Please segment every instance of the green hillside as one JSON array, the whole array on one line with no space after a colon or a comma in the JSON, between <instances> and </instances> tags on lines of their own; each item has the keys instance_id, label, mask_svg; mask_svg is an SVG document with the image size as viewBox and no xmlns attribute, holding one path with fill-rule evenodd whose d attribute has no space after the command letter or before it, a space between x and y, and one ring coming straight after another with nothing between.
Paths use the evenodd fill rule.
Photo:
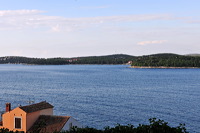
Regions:
<instances>
[{"instance_id":1,"label":"green hillside","mask_svg":"<svg viewBox=\"0 0 200 133\"><path fill-rule=\"evenodd\" d=\"M22 57L14 56L0 57L0 64L26 64L45 65L58 65L77 64L125 64L129 62L130 61L132 61L132 66L139 67L200 67L200 57L198 56L190 56L182 55L167 53L160 53L162 54L157 54L141 56L134 56L122 54L109 55L103 56L92 56L84 57L64 58L46 58L48 59L42 58L34 58Z\"/></svg>"},{"instance_id":2,"label":"green hillside","mask_svg":"<svg viewBox=\"0 0 200 133\"><path fill-rule=\"evenodd\" d=\"M136 57L132 56L123 54L114 54L116 55L98 56L93 56L83 57L65 58L46 58L48 59L42 58L32 58L22 57L14 56L0 57L0 64L28 64L45 65L59 65L76 64L124 64L131 60L132 60Z\"/></svg>"},{"instance_id":3,"label":"green hillside","mask_svg":"<svg viewBox=\"0 0 200 133\"><path fill-rule=\"evenodd\" d=\"M133 60L132 66L136 66L141 67L141 66L148 67L200 67L200 57L189 56L173 54L167 53L163 53L165 54L158 54L143 56L138 57Z\"/></svg>"}]
</instances>

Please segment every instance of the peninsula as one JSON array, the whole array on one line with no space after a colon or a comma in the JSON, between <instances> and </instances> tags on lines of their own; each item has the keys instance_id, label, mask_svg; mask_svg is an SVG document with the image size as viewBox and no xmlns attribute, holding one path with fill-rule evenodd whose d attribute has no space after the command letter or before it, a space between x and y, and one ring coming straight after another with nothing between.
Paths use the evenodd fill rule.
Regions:
<instances>
[{"instance_id":1,"label":"peninsula","mask_svg":"<svg viewBox=\"0 0 200 133\"><path fill-rule=\"evenodd\" d=\"M173 54L166 53L162 54L158 54L143 56L138 57L132 62L131 67L134 68L200 68L200 56L196 55L183 55Z\"/></svg>"}]
</instances>

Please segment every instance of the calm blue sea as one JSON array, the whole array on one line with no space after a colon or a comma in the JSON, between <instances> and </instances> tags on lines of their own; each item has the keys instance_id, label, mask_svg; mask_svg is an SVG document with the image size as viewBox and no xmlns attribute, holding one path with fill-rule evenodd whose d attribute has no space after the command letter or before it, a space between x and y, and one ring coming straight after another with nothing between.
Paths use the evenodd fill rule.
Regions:
<instances>
[{"instance_id":1,"label":"calm blue sea","mask_svg":"<svg viewBox=\"0 0 200 133\"><path fill-rule=\"evenodd\" d=\"M86 126L102 129L106 126L114 126L118 123L123 124L132 124L136 126L140 123L143 124L147 124L149 118L155 117L167 121L173 126L177 126L181 123L185 123L188 130L192 133L200 133L200 69L145 69L129 68L125 65L61 65L57 66L21 65L15 65L8 64L4 65L0 65L0 111L5 111L5 102L11 102L13 108L22 105L27 105L29 100L37 102L43 101L45 100L53 105L54 105L54 115L67 115L72 116Z\"/></svg>"}]
</instances>

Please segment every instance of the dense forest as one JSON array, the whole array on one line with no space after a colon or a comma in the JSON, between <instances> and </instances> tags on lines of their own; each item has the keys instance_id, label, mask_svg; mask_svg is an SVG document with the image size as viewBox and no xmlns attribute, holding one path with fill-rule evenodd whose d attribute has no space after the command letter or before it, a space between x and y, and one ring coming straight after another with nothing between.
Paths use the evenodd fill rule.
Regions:
<instances>
[{"instance_id":1,"label":"dense forest","mask_svg":"<svg viewBox=\"0 0 200 133\"><path fill-rule=\"evenodd\" d=\"M59 65L78 64L125 64L129 62L129 64L132 63L132 66L139 67L200 67L200 56L194 55L186 55L168 54L164 53L166 54L158 54L142 56L134 56L122 54L109 55L105 56L92 56L84 57L64 58L46 58L48 59L42 58L31 58L14 56L0 57L0 64L25 64L44 65Z\"/></svg>"},{"instance_id":2,"label":"dense forest","mask_svg":"<svg viewBox=\"0 0 200 133\"><path fill-rule=\"evenodd\" d=\"M71 58L46 58L48 59L42 58L34 58L20 57L14 56L0 57L0 64L27 64L44 65L59 65L76 64L124 64L133 59L134 59L134 56L127 55L121 54L116 54L116 55L98 56L79 57Z\"/></svg>"},{"instance_id":3,"label":"dense forest","mask_svg":"<svg viewBox=\"0 0 200 133\"><path fill-rule=\"evenodd\" d=\"M200 57L198 56L188 56L173 54L154 54L156 55L151 55L138 57L132 62L132 66L144 66L149 67L147 66L154 67L200 67Z\"/></svg>"}]
</instances>

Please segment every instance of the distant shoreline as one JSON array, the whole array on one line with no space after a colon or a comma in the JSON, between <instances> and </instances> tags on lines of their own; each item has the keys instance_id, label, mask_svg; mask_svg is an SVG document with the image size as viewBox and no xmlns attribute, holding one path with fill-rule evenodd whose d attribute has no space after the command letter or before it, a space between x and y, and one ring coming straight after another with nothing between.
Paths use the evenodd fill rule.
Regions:
<instances>
[{"instance_id":1,"label":"distant shoreline","mask_svg":"<svg viewBox=\"0 0 200 133\"><path fill-rule=\"evenodd\" d=\"M199 67L172 67L158 66L159 67L151 66L130 66L130 68L152 68L165 69L199 69Z\"/></svg>"}]
</instances>

